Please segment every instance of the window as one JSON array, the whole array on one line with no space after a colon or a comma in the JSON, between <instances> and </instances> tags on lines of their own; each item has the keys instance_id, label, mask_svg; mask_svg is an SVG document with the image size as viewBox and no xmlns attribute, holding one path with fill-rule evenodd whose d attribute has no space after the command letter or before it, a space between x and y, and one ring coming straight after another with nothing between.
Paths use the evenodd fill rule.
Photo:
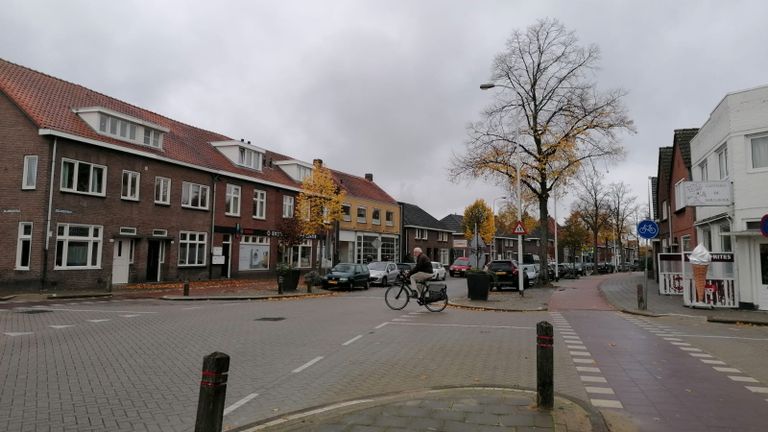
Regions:
<instances>
[{"instance_id":1,"label":"window","mask_svg":"<svg viewBox=\"0 0 768 432\"><path fill-rule=\"evenodd\" d=\"M311 240L305 240L300 244L290 248L283 246L280 249L280 255L279 260L283 263L289 264L297 268L309 268L311 264Z\"/></svg>"},{"instance_id":2,"label":"window","mask_svg":"<svg viewBox=\"0 0 768 432\"><path fill-rule=\"evenodd\" d=\"M303 182L306 178L310 177L312 173L312 169L302 166L298 165L297 167L298 171L298 181Z\"/></svg>"},{"instance_id":3,"label":"window","mask_svg":"<svg viewBox=\"0 0 768 432\"><path fill-rule=\"evenodd\" d=\"M367 209L364 207L358 207L357 210L357 222L360 223L366 223L367 221Z\"/></svg>"},{"instance_id":4,"label":"window","mask_svg":"<svg viewBox=\"0 0 768 432\"><path fill-rule=\"evenodd\" d=\"M708 228L704 228L701 232L701 241L707 249L711 251L712 249L712 233L710 229Z\"/></svg>"},{"instance_id":5,"label":"window","mask_svg":"<svg viewBox=\"0 0 768 432\"><path fill-rule=\"evenodd\" d=\"M727 164L728 160L727 147L723 146L717 153L719 168L719 174L721 180L728 178L728 168Z\"/></svg>"},{"instance_id":6,"label":"window","mask_svg":"<svg viewBox=\"0 0 768 432\"><path fill-rule=\"evenodd\" d=\"M122 186L121 199L128 200L139 201L139 181L140 175L138 172L126 171L125 169L122 173Z\"/></svg>"},{"instance_id":7,"label":"window","mask_svg":"<svg viewBox=\"0 0 768 432\"><path fill-rule=\"evenodd\" d=\"M206 263L206 245L207 233L203 232L194 232L180 231L179 236L179 253L178 264L180 267L185 266L204 266Z\"/></svg>"},{"instance_id":8,"label":"window","mask_svg":"<svg viewBox=\"0 0 768 432\"><path fill-rule=\"evenodd\" d=\"M415 239L417 240L421 239L423 240L427 240L428 238L428 230L424 229L416 229L415 234Z\"/></svg>"},{"instance_id":9,"label":"window","mask_svg":"<svg viewBox=\"0 0 768 432\"><path fill-rule=\"evenodd\" d=\"M768 136L763 136L761 137L750 138L752 168L768 168Z\"/></svg>"},{"instance_id":10,"label":"window","mask_svg":"<svg viewBox=\"0 0 768 432\"><path fill-rule=\"evenodd\" d=\"M376 225L380 225L381 224L380 217L380 210L375 208L372 211L372 224Z\"/></svg>"},{"instance_id":11,"label":"window","mask_svg":"<svg viewBox=\"0 0 768 432\"><path fill-rule=\"evenodd\" d=\"M32 233L33 223L31 222L19 222L16 258L16 270L30 270Z\"/></svg>"},{"instance_id":12,"label":"window","mask_svg":"<svg viewBox=\"0 0 768 432\"><path fill-rule=\"evenodd\" d=\"M662 219L660 220L666 220L668 216L668 205L666 200L662 202Z\"/></svg>"},{"instance_id":13,"label":"window","mask_svg":"<svg viewBox=\"0 0 768 432\"><path fill-rule=\"evenodd\" d=\"M701 181L707 181L708 179L708 166L706 158L704 161L703 161L699 164L700 178Z\"/></svg>"},{"instance_id":14,"label":"window","mask_svg":"<svg viewBox=\"0 0 768 432\"><path fill-rule=\"evenodd\" d=\"M253 218L260 219L265 219L266 215L266 191L254 189L253 198Z\"/></svg>"},{"instance_id":15,"label":"window","mask_svg":"<svg viewBox=\"0 0 768 432\"><path fill-rule=\"evenodd\" d=\"M680 237L681 249L682 252L691 251L691 240L690 235L685 235Z\"/></svg>"},{"instance_id":16,"label":"window","mask_svg":"<svg viewBox=\"0 0 768 432\"><path fill-rule=\"evenodd\" d=\"M439 262L443 265L450 265L449 258L449 249L448 249L443 248L439 250Z\"/></svg>"},{"instance_id":17,"label":"window","mask_svg":"<svg viewBox=\"0 0 768 432\"><path fill-rule=\"evenodd\" d=\"M236 185L227 184L226 193L225 209L225 214L231 216L240 216L240 207L241 187Z\"/></svg>"},{"instance_id":18,"label":"window","mask_svg":"<svg viewBox=\"0 0 768 432\"><path fill-rule=\"evenodd\" d=\"M153 147L160 148L162 143L162 133L159 131L151 129L145 126L144 129L144 134L143 143Z\"/></svg>"},{"instance_id":19,"label":"window","mask_svg":"<svg viewBox=\"0 0 768 432\"><path fill-rule=\"evenodd\" d=\"M144 132L144 137L143 141L137 140L136 136L137 124L130 121L103 113L99 113L99 132L106 135L110 135L114 137L160 148L162 144L162 132L143 126Z\"/></svg>"},{"instance_id":20,"label":"window","mask_svg":"<svg viewBox=\"0 0 768 432\"><path fill-rule=\"evenodd\" d=\"M209 187L204 185L187 182L183 182L182 193L182 207L185 207L208 210L208 205Z\"/></svg>"},{"instance_id":21,"label":"window","mask_svg":"<svg viewBox=\"0 0 768 432\"><path fill-rule=\"evenodd\" d=\"M721 243L721 248L722 252L733 252L732 246L731 235L723 235L730 233L730 224L727 223L720 225Z\"/></svg>"},{"instance_id":22,"label":"window","mask_svg":"<svg viewBox=\"0 0 768 432\"><path fill-rule=\"evenodd\" d=\"M166 229L153 229L152 232L152 236L155 237L165 237L169 234L168 233Z\"/></svg>"},{"instance_id":23,"label":"window","mask_svg":"<svg viewBox=\"0 0 768 432\"><path fill-rule=\"evenodd\" d=\"M448 233L444 232L439 232L437 233L438 237L437 240L443 242L447 242L448 240Z\"/></svg>"},{"instance_id":24,"label":"window","mask_svg":"<svg viewBox=\"0 0 768 432\"><path fill-rule=\"evenodd\" d=\"M120 235L133 235L133 236L137 235L137 228L135 227L120 227L119 230Z\"/></svg>"},{"instance_id":25,"label":"window","mask_svg":"<svg viewBox=\"0 0 768 432\"><path fill-rule=\"evenodd\" d=\"M342 207L342 220L347 222L351 221L351 206L347 204L343 204Z\"/></svg>"},{"instance_id":26,"label":"window","mask_svg":"<svg viewBox=\"0 0 768 432\"><path fill-rule=\"evenodd\" d=\"M60 187L62 191L103 196L105 195L105 188L106 168L105 166L69 159L62 159L61 185Z\"/></svg>"},{"instance_id":27,"label":"window","mask_svg":"<svg viewBox=\"0 0 768 432\"><path fill-rule=\"evenodd\" d=\"M170 193L171 179L163 177L155 177L155 191L154 202L157 204L161 204L170 205Z\"/></svg>"},{"instance_id":28,"label":"window","mask_svg":"<svg viewBox=\"0 0 768 432\"><path fill-rule=\"evenodd\" d=\"M678 211L686 207L686 203L684 191L684 183L685 179L681 179L674 185L675 193L675 211Z\"/></svg>"},{"instance_id":29,"label":"window","mask_svg":"<svg viewBox=\"0 0 768 432\"><path fill-rule=\"evenodd\" d=\"M388 226L393 226L394 213L391 211L386 211L385 214L385 225Z\"/></svg>"},{"instance_id":30,"label":"window","mask_svg":"<svg viewBox=\"0 0 768 432\"><path fill-rule=\"evenodd\" d=\"M261 153L253 150L240 147L239 152L238 164L245 167L250 168L257 170L262 170L262 161L263 157Z\"/></svg>"},{"instance_id":31,"label":"window","mask_svg":"<svg viewBox=\"0 0 768 432\"><path fill-rule=\"evenodd\" d=\"M270 238L265 236L254 236L246 235L241 238L240 242L239 265L238 267L240 271L262 270L269 270Z\"/></svg>"},{"instance_id":32,"label":"window","mask_svg":"<svg viewBox=\"0 0 768 432\"><path fill-rule=\"evenodd\" d=\"M283 197L283 209L282 214L283 218L289 218L293 217L294 213L294 197L285 195Z\"/></svg>"},{"instance_id":33,"label":"window","mask_svg":"<svg viewBox=\"0 0 768 432\"><path fill-rule=\"evenodd\" d=\"M79 269L100 268L102 244L102 226L92 225L59 224L57 227L57 236L55 269Z\"/></svg>"},{"instance_id":34,"label":"window","mask_svg":"<svg viewBox=\"0 0 768 432\"><path fill-rule=\"evenodd\" d=\"M27 190L36 189L36 184L38 155L25 155L24 158L23 173L22 189Z\"/></svg>"}]
</instances>

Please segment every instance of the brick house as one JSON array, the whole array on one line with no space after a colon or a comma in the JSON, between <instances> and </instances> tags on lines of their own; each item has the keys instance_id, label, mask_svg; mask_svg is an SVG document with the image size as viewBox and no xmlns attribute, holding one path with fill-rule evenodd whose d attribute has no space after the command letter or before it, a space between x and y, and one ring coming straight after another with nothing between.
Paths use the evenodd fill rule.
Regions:
<instances>
[{"instance_id":1,"label":"brick house","mask_svg":"<svg viewBox=\"0 0 768 432\"><path fill-rule=\"evenodd\" d=\"M439 221L451 232L451 241L449 261L452 263L459 257L468 257L470 252L468 242L462 229L463 221L463 216L456 214L449 214Z\"/></svg>"},{"instance_id":2,"label":"brick house","mask_svg":"<svg viewBox=\"0 0 768 432\"><path fill-rule=\"evenodd\" d=\"M670 205L668 222L669 226L668 230L671 234L670 239L670 248L672 252L691 251L697 244L696 231L694 227L696 207L687 207L675 197L679 196L676 191L684 181L691 181L691 163L690 142L699 130L695 128L689 129L676 129L674 133L670 179L669 185L671 189L668 193Z\"/></svg>"},{"instance_id":3,"label":"brick house","mask_svg":"<svg viewBox=\"0 0 768 432\"><path fill-rule=\"evenodd\" d=\"M670 181L672 164L673 148L669 146L659 148L658 164L657 166L655 204L656 214L659 230L657 237L659 241L654 242L654 256L659 253L670 252L671 250L670 212Z\"/></svg>"},{"instance_id":4,"label":"brick house","mask_svg":"<svg viewBox=\"0 0 768 432\"><path fill-rule=\"evenodd\" d=\"M434 261L439 262L445 266L450 265L451 261L450 253L453 241L453 231L428 213L416 205L400 202L402 217L403 256L412 257L412 249L419 246L424 253Z\"/></svg>"}]
</instances>

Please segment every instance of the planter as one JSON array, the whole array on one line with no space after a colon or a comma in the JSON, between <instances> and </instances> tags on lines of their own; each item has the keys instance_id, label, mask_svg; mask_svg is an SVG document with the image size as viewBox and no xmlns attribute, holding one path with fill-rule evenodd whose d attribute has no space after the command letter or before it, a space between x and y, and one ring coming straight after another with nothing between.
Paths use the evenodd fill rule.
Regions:
<instances>
[{"instance_id":1,"label":"planter","mask_svg":"<svg viewBox=\"0 0 768 432\"><path fill-rule=\"evenodd\" d=\"M296 269L291 269L281 272L278 276L278 281L279 291L284 292L293 292L297 291L297 289L300 277L300 270Z\"/></svg>"},{"instance_id":2,"label":"planter","mask_svg":"<svg viewBox=\"0 0 768 432\"><path fill-rule=\"evenodd\" d=\"M468 272L467 275L468 296L470 300L487 300L489 291L491 286L491 277L489 274L482 272Z\"/></svg>"}]
</instances>

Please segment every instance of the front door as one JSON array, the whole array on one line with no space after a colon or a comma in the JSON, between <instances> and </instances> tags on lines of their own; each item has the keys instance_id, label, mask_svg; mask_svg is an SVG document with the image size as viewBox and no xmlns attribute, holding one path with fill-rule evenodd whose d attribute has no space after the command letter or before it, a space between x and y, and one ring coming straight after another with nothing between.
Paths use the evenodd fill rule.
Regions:
<instances>
[{"instance_id":1,"label":"front door","mask_svg":"<svg viewBox=\"0 0 768 432\"><path fill-rule=\"evenodd\" d=\"M146 277L147 281L155 282L160 281L160 273L161 245L162 247L161 241L157 240L148 240L147 267L147 275Z\"/></svg>"},{"instance_id":2,"label":"front door","mask_svg":"<svg viewBox=\"0 0 768 432\"><path fill-rule=\"evenodd\" d=\"M128 283L130 259L130 239L115 239L113 255L112 276L112 284L123 284Z\"/></svg>"},{"instance_id":3,"label":"front door","mask_svg":"<svg viewBox=\"0 0 768 432\"><path fill-rule=\"evenodd\" d=\"M759 293L758 298L759 306L758 304L759 309L768 310L768 243L764 242L756 244L756 256L758 261L756 267L757 271L756 277L756 281Z\"/></svg>"},{"instance_id":4,"label":"front door","mask_svg":"<svg viewBox=\"0 0 768 432\"><path fill-rule=\"evenodd\" d=\"M224 257L224 263L222 267L222 278L230 278L231 276L230 264L231 246L231 235L227 234L224 234L222 244L222 253Z\"/></svg>"}]
</instances>

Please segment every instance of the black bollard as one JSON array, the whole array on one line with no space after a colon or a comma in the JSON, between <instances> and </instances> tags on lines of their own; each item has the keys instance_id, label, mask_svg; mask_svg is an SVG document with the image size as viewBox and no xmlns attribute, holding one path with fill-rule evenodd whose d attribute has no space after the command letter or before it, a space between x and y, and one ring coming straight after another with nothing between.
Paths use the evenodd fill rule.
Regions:
<instances>
[{"instance_id":1,"label":"black bollard","mask_svg":"<svg viewBox=\"0 0 768 432\"><path fill-rule=\"evenodd\" d=\"M227 354L219 352L214 352L204 357L202 375L195 428L195 432L222 432L223 414L225 404L226 388L230 358Z\"/></svg>"},{"instance_id":2,"label":"black bollard","mask_svg":"<svg viewBox=\"0 0 768 432\"><path fill-rule=\"evenodd\" d=\"M189 296L189 291L190 289L188 280L185 280L183 286L183 296Z\"/></svg>"},{"instance_id":3,"label":"black bollard","mask_svg":"<svg viewBox=\"0 0 768 432\"><path fill-rule=\"evenodd\" d=\"M553 355L553 328L551 324L545 321L537 323L536 327L537 335L537 404L539 408L552 409L554 404Z\"/></svg>"},{"instance_id":4,"label":"black bollard","mask_svg":"<svg viewBox=\"0 0 768 432\"><path fill-rule=\"evenodd\" d=\"M647 303L643 284L637 284L636 288L637 294L637 296L638 310L647 310Z\"/></svg>"}]
</instances>

